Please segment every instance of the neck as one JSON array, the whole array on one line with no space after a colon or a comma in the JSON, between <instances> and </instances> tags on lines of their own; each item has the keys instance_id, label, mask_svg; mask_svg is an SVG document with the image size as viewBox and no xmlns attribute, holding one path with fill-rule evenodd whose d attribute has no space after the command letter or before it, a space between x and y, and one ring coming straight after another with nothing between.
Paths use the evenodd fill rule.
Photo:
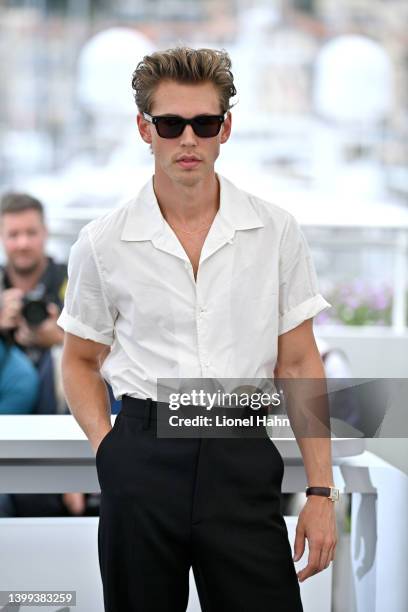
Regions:
<instances>
[{"instance_id":1,"label":"neck","mask_svg":"<svg viewBox=\"0 0 408 612\"><path fill-rule=\"evenodd\" d=\"M20 272L14 268L11 264L7 264L6 269L8 277L13 288L21 289L25 293L35 288L38 284L44 272L47 265L47 258L44 256L33 271L26 274Z\"/></svg>"},{"instance_id":2,"label":"neck","mask_svg":"<svg viewBox=\"0 0 408 612\"><path fill-rule=\"evenodd\" d=\"M219 184L215 172L193 185L187 185L173 182L165 175L156 171L153 180L154 191L164 218L168 221L192 230L196 229L206 223L211 223L219 207Z\"/></svg>"}]
</instances>

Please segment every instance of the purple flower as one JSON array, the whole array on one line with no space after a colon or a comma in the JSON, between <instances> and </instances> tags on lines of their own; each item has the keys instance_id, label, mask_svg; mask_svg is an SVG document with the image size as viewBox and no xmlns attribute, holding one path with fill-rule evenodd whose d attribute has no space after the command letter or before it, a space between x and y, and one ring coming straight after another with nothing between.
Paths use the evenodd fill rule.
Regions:
<instances>
[{"instance_id":1,"label":"purple flower","mask_svg":"<svg viewBox=\"0 0 408 612\"><path fill-rule=\"evenodd\" d=\"M361 279L355 279L353 283L353 291L358 294L359 293L364 293L366 290L367 286L365 281Z\"/></svg>"},{"instance_id":2,"label":"purple flower","mask_svg":"<svg viewBox=\"0 0 408 612\"><path fill-rule=\"evenodd\" d=\"M356 296L354 295L350 295L344 300L344 304L350 309L354 309L360 306L360 302Z\"/></svg>"},{"instance_id":3,"label":"purple flower","mask_svg":"<svg viewBox=\"0 0 408 612\"><path fill-rule=\"evenodd\" d=\"M387 296L382 293L377 293L379 294L375 295L373 300L371 303L373 308L377 310L383 310L389 306L389 296Z\"/></svg>"},{"instance_id":4,"label":"purple flower","mask_svg":"<svg viewBox=\"0 0 408 612\"><path fill-rule=\"evenodd\" d=\"M316 322L316 324L323 324L330 320L331 317L330 316L326 311L323 311L318 314L315 320Z\"/></svg>"}]
</instances>

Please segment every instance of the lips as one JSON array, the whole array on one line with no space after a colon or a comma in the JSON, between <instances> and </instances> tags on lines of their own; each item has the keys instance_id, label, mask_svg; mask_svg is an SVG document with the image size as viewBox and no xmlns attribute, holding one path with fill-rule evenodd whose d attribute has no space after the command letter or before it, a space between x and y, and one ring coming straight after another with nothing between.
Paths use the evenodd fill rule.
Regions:
<instances>
[{"instance_id":1,"label":"lips","mask_svg":"<svg viewBox=\"0 0 408 612\"><path fill-rule=\"evenodd\" d=\"M182 167L188 169L194 168L198 166L201 160L198 157L194 156L190 156L184 155L177 159L177 164Z\"/></svg>"}]
</instances>

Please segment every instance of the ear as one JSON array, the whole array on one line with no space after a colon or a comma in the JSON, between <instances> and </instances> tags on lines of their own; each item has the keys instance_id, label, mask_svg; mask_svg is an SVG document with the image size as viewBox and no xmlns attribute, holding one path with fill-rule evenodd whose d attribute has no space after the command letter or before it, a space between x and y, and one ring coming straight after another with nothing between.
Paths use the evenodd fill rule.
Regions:
<instances>
[{"instance_id":1,"label":"ear","mask_svg":"<svg viewBox=\"0 0 408 612\"><path fill-rule=\"evenodd\" d=\"M222 125L221 132L220 143L222 144L226 142L229 138L231 133L232 121L232 116L230 111L227 111L227 116Z\"/></svg>"},{"instance_id":2,"label":"ear","mask_svg":"<svg viewBox=\"0 0 408 612\"><path fill-rule=\"evenodd\" d=\"M136 119L137 120L137 124L139 132L143 141L149 144L153 143L152 142L151 129L152 124L148 121L144 119L143 115L139 112Z\"/></svg>"}]
</instances>

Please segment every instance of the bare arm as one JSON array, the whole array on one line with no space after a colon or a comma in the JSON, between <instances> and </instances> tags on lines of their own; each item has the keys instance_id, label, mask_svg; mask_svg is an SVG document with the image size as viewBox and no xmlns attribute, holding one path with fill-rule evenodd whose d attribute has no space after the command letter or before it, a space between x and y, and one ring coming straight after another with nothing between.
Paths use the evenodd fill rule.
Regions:
<instances>
[{"instance_id":1,"label":"bare arm","mask_svg":"<svg viewBox=\"0 0 408 612\"><path fill-rule=\"evenodd\" d=\"M108 390L105 382L100 373L100 368L110 349L107 345L90 340L86 340L72 334L65 333L62 361L62 372L64 392L71 412L88 438L95 453L101 441L111 428L110 414L111 414Z\"/></svg>"},{"instance_id":2,"label":"bare arm","mask_svg":"<svg viewBox=\"0 0 408 612\"><path fill-rule=\"evenodd\" d=\"M323 395L326 390L324 367L313 335L312 319L308 319L294 329L279 336L278 345L278 361L275 370L275 377L285 379L312 379L316 381L302 387L306 392L319 392ZM317 433L320 427L316 424L311 425L312 431L316 431L316 437L309 435L302 437L303 425L297 428L296 424L297 416L294 411L300 407L305 398L301 396L293 401L293 407L288 406L288 415L303 457L309 486L333 486L333 480L331 450L331 442L329 431L325 432L325 436L317 437ZM309 418L313 418L313 414L308 414ZM327 406L322 405L321 411ZM297 388L301 391L301 385L299 385Z\"/></svg>"},{"instance_id":3,"label":"bare arm","mask_svg":"<svg viewBox=\"0 0 408 612\"><path fill-rule=\"evenodd\" d=\"M294 547L294 560L298 561L304 554L306 537L309 547L308 564L296 574L301 582L327 567L334 558L337 541L336 520L334 503L326 497L310 496L300 514L297 525ZM307 436L301 437L305 427L304 421L298 430L297 424L298 420L302 421L304 398L302 393L295 394L294 400L288 408L288 415L302 453L309 486L333 486L333 479L331 453L331 438L324 426L319 425L329 417L327 405L324 400L315 408L316 402L312 401L312 410L305 409ZM274 376L279 378L313 379L311 386L317 388L319 394L324 393L326 388L324 368L313 336L312 319L308 319L295 328L279 336L278 361ZM325 429L325 437L311 437L310 430L314 433ZM313 421L314 411L317 415L319 426ZM308 384L300 388L308 392ZM307 421L310 417L312 423L309 429Z\"/></svg>"}]
</instances>

